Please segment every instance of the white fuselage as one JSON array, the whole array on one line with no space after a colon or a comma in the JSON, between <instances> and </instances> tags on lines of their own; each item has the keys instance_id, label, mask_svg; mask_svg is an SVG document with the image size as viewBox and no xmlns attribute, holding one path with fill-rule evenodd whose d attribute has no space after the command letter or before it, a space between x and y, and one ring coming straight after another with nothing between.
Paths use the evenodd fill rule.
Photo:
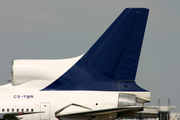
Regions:
<instances>
[{"instance_id":1,"label":"white fuselage","mask_svg":"<svg viewBox=\"0 0 180 120\"><path fill-rule=\"evenodd\" d=\"M1 94L0 101L0 113L22 112L43 112L45 113L40 113L18 116L20 117L24 120L30 120L34 119L38 120L45 119L51 120L55 120L57 119L55 116L55 112L64 107L73 103L87 107L91 109L92 110L96 110L110 108L114 108L118 107L118 101L119 93L121 92L112 92L90 91L39 91L31 89L24 89L12 86L9 84L1 87L0 88ZM64 110L59 114L62 114L78 112L88 110L75 106L73 106L69 108ZM141 95L141 97L143 97L147 99L150 95L149 91L144 93L138 92L123 92L126 93L134 94L137 96Z\"/></svg>"}]
</instances>

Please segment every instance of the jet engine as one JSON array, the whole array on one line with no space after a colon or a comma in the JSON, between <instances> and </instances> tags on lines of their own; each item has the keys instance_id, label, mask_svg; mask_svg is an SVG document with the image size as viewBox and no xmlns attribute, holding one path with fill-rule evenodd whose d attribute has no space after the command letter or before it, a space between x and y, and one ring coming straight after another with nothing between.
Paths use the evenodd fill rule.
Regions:
<instances>
[{"instance_id":1,"label":"jet engine","mask_svg":"<svg viewBox=\"0 0 180 120\"><path fill-rule=\"evenodd\" d=\"M39 80L44 80L53 81L60 77L63 74L78 61L81 56L77 57L68 59L64 59L50 60L14 60L12 63L12 70L11 74L12 78L11 81L12 85L19 85L26 82L30 81Z\"/></svg>"},{"instance_id":2,"label":"jet engine","mask_svg":"<svg viewBox=\"0 0 180 120\"><path fill-rule=\"evenodd\" d=\"M137 101L136 100L136 96L132 94L126 94L120 93L118 101L118 107L127 106L135 106Z\"/></svg>"}]
</instances>

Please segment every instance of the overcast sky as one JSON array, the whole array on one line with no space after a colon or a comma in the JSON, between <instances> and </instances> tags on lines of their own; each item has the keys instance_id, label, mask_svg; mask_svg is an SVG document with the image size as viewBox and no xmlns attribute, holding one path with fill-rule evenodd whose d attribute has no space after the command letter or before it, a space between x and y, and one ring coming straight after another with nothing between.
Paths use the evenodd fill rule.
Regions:
<instances>
[{"instance_id":1,"label":"overcast sky","mask_svg":"<svg viewBox=\"0 0 180 120\"><path fill-rule=\"evenodd\" d=\"M167 105L169 97L171 100L171 105L175 105L178 107L173 111L180 112L180 44L180 0L101 0L37 0L25 0L27 1L19 0L1 0L0 3L0 84L5 84L7 80L11 79L11 61L15 59L57 59L74 57L85 53L126 7L144 7L150 9L141 55L136 79L137 84L151 92L151 101L150 105L156 105L159 97L161 100L161 105Z\"/></svg>"}]
</instances>

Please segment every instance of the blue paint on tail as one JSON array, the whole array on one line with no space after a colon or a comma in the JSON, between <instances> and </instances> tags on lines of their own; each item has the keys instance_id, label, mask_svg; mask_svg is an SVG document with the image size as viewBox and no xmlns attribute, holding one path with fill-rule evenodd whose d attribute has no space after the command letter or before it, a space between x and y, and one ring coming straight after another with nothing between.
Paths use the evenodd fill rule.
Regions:
<instances>
[{"instance_id":1,"label":"blue paint on tail","mask_svg":"<svg viewBox=\"0 0 180 120\"><path fill-rule=\"evenodd\" d=\"M56 80L51 84L42 90L85 90L106 91L146 91L135 83L136 72L137 70L140 53L146 24L149 10L145 8L126 8L121 14L105 32L98 40L81 59L64 74Z\"/></svg>"}]
</instances>

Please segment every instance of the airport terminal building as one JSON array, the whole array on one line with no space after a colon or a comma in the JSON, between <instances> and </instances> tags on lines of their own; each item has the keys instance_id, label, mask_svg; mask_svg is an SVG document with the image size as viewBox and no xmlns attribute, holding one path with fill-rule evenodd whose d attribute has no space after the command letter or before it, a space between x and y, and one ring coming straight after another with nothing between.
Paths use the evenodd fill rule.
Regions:
<instances>
[{"instance_id":1,"label":"airport terminal building","mask_svg":"<svg viewBox=\"0 0 180 120\"><path fill-rule=\"evenodd\" d=\"M180 120L180 113L174 113L170 111L175 108L177 107L175 106L147 106L143 109L145 110L140 112L135 113L135 115L134 116L126 117L122 117L118 119L115 120L137 120L135 119L142 120L144 119L149 120Z\"/></svg>"}]
</instances>

